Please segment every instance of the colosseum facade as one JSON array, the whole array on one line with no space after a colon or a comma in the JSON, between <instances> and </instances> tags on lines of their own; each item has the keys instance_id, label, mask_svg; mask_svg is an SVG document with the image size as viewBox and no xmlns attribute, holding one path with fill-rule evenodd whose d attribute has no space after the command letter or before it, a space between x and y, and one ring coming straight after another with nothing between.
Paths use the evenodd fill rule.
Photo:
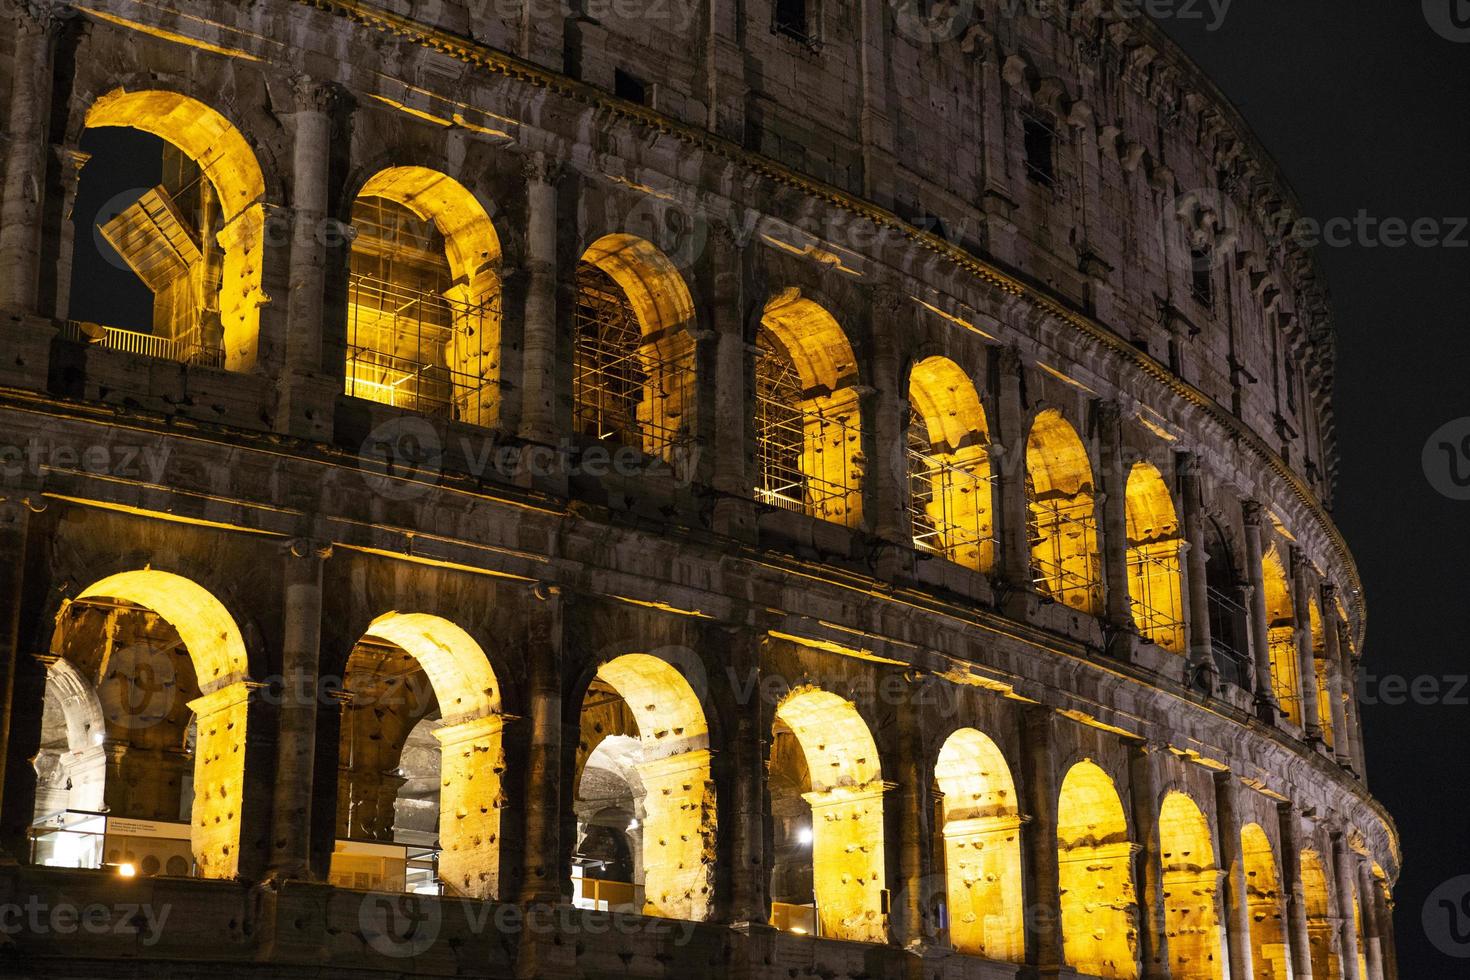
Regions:
<instances>
[{"instance_id":1,"label":"colosseum facade","mask_svg":"<svg viewBox=\"0 0 1470 980\"><path fill-rule=\"evenodd\" d=\"M932 8L873 0L657 0L576 4L506 0L7 0L0 105L7 106L0 227L0 663L0 963L24 976L848 977L1367 980L1396 978L1391 909L1400 856L1394 822L1367 789L1355 686L1365 630L1365 602L1351 554L1335 526L1334 342L1324 285L1289 231L1299 204L1236 110L1155 26L1118 5L1076 1ZM95 223L77 207L142 162L149 177ZM141 319L82 257L103 252L144 300Z\"/></svg>"}]
</instances>

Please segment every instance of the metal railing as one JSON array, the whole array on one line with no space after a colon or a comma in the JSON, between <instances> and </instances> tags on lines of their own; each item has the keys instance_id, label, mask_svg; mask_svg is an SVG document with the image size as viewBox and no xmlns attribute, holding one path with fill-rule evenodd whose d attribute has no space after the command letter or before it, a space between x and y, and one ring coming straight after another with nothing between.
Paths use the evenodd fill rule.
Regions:
<instances>
[{"instance_id":1,"label":"metal railing","mask_svg":"<svg viewBox=\"0 0 1470 980\"><path fill-rule=\"evenodd\" d=\"M968 468L951 463L911 446L908 451L910 487L910 511L915 547L977 570L985 570L991 563L998 546L993 516L994 478L977 476L973 470L984 464L982 459Z\"/></svg>"},{"instance_id":2,"label":"metal railing","mask_svg":"<svg viewBox=\"0 0 1470 980\"><path fill-rule=\"evenodd\" d=\"M845 459L828 471L835 471L838 479L805 471L803 461L815 455L807 452L807 440L820 441L826 452L838 452L847 455L843 447L854 445L860 438L860 431L842 421L796 407L779 398L758 393L756 410L758 481L754 495L760 503L786 510L826 519L843 518L852 497L860 491L859 481Z\"/></svg>"},{"instance_id":3,"label":"metal railing","mask_svg":"<svg viewBox=\"0 0 1470 980\"><path fill-rule=\"evenodd\" d=\"M1081 508L1071 499L1055 498L1040 501L1032 496L1028 510L1028 532L1031 544L1034 586L1057 602L1082 611L1096 613L1101 610L1101 562L1095 517L1090 496ZM1085 516L1077 517L1065 512L1068 507L1084 510Z\"/></svg>"},{"instance_id":4,"label":"metal railing","mask_svg":"<svg viewBox=\"0 0 1470 980\"><path fill-rule=\"evenodd\" d=\"M1273 696L1290 722L1299 725L1303 724L1302 706L1304 701L1294 626L1272 627L1268 632L1269 654L1271 662Z\"/></svg>"},{"instance_id":5,"label":"metal railing","mask_svg":"<svg viewBox=\"0 0 1470 980\"><path fill-rule=\"evenodd\" d=\"M133 330L88 322L66 321L61 334L67 340L86 343L105 349L197 366L224 368L224 350L202 345L192 338L168 338Z\"/></svg>"},{"instance_id":6,"label":"metal railing","mask_svg":"<svg viewBox=\"0 0 1470 980\"><path fill-rule=\"evenodd\" d=\"M440 294L404 287L375 276L354 273L349 283L350 337L346 363L345 392L349 396L476 425L488 423L485 390L489 383L482 373L457 370L449 365L454 358L470 364L494 355L483 346L499 310L499 295L473 306L452 301Z\"/></svg>"},{"instance_id":7,"label":"metal railing","mask_svg":"<svg viewBox=\"0 0 1470 980\"><path fill-rule=\"evenodd\" d=\"M1254 685L1249 656L1233 642L1248 621L1245 607L1229 595L1213 587L1207 586L1206 591L1213 659L1221 680L1248 692Z\"/></svg>"}]
</instances>

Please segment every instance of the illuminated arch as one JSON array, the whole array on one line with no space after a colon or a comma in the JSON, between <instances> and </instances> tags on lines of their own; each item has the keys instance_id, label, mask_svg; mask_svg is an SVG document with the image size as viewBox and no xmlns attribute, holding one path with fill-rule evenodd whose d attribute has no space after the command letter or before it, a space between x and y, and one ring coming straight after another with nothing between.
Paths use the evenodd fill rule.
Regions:
<instances>
[{"instance_id":1,"label":"illuminated arch","mask_svg":"<svg viewBox=\"0 0 1470 980\"><path fill-rule=\"evenodd\" d=\"M157 615L176 632L191 661L201 695L188 703L198 724L194 760L194 797L191 812L191 845L200 876L214 878L234 878L239 872L241 810L244 804L246 732L250 694L248 655L240 630L231 614L213 594L189 579L168 572L146 569L112 574L80 592L73 601L112 600L142 607Z\"/></svg>"},{"instance_id":2,"label":"illuminated arch","mask_svg":"<svg viewBox=\"0 0 1470 980\"><path fill-rule=\"evenodd\" d=\"M856 360L843 329L827 310L792 287L773 297L765 306L756 341L756 425L760 481L756 493L759 501L850 527L860 526L863 467L861 439L862 421L856 380Z\"/></svg>"},{"instance_id":3,"label":"illuminated arch","mask_svg":"<svg viewBox=\"0 0 1470 980\"><path fill-rule=\"evenodd\" d=\"M1269 648L1271 664L1273 693L1286 718L1297 725L1303 724L1301 677L1295 633L1296 626L1293 597L1286 569L1277 543L1273 542L1262 560Z\"/></svg>"},{"instance_id":4,"label":"illuminated arch","mask_svg":"<svg viewBox=\"0 0 1470 980\"><path fill-rule=\"evenodd\" d=\"M961 367L945 357L933 356L913 365L908 390L913 413L909 429L910 504L916 545L980 572L994 567L995 543L991 470L987 449L988 433L984 410L974 386Z\"/></svg>"},{"instance_id":5,"label":"illuminated arch","mask_svg":"<svg viewBox=\"0 0 1470 980\"><path fill-rule=\"evenodd\" d=\"M503 768L501 694L494 672L480 645L459 626L432 614L390 612L373 620L349 660L345 688L353 696L343 721L343 782L339 783L339 831L384 842L394 840L394 795L400 781L392 778L410 733L437 710L440 723L432 732L440 747L438 827L439 856L438 873L449 893L477 898L494 898L498 886L501 791ZM416 690L413 679L420 670L432 691ZM366 806L368 816L347 820L347 810Z\"/></svg>"},{"instance_id":6,"label":"illuminated arch","mask_svg":"<svg viewBox=\"0 0 1470 980\"><path fill-rule=\"evenodd\" d=\"M459 182L440 172L414 165L379 170L361 189L353 207L352 222L357 233L352 246L348 314L347 394L479 425L493 425L499 388L501 331L499 264L502 250L493 224L479 200Z\"/></svg>"},{"instance_id":7,"label":"illuminated arch","mask_svg":"<svg viewBox=\"0 0 1470 980\"><path fill-rule=\"evenodd\" d=\"M575 424L582 434L639 448L649 455L673 461L691 440L695 389L694 302L683 277L670 259L652 243L629 234L610 234L588 246L578 265L573 404Z\"/></svg>"},{"instance_id":8,"label":"illuminated arch","mask_svg":"<svg viewBox=\"0 0 1470 980\"><path fill-rule=\"evenodd\" d=\"M1185 649L1180 527L1171 494L1159 470L1149 463L1140 461L1133 465L1126 484L1126 508L1128 590L1134 621L1143 636L1170 652L1182 654Z\"/></svg>"},{"instance_id":9,"label":"illuminated arch","mask_svg":"<svg viewBox=\"0 0 1470 980\"><path fill-rule=\"evenodd\" d=\"M954 732L942 746L935 768L935 778L942 796L944 855L951 943L957 950L999 961L1021 963L1025 956L1024 905L1022 879L1021 821L1013 780L1003 754L988 736L968 727Z\"/></svg>"},{"instance_id":10,"label":"illuminated arch","mask_svg":"<svg viewBox=\"0 0 1470 980\"><path fill-rule=\"evenodd\" d=\"M252 369L258 357L259 307L268 301L262 289L265 184L259 161L242 135L221 114L201 102L177 93L154 90L130 92L119 88L97 99L87 112L84 128L119 127L136 129L168 142L199 166L219 205L222 226L212 236L223 251L217 296L205 298L204 308L215 302L219 319L218 345L224 349L224 367L235 372ZM205 291L208 277L202 262L191 273L197 290ZM217 346L205 330L200 337L203 346Z\"/></svg>"},{"instance_id":11,"label":"illuminated arch","mask_svg":"<svg viewBox=\"0 0 1470 980\"><path fill-rule=\"evenodd\" d=\"M1313 656L1314 674L1313 680L1317 689L1318 722L1323 740L1329 749L1334 747L1333 704L1330 688L1329 669L1323 619L1317 599L1313 598L1308 607L1310 633Z\"/></svg>"},{"instance_id":12,"label":"illuminated arch","mask_svg":"<svg viewBox=\"0 0 1470 980\"><path fill-rule=\"evenodd\" d=\"M1278 883L1277 864L1269 837L1259 825L1252 823L1241 828L1242 854L1246 879L1247 902L1250 914L1250 938L1253 968L1252 980L1288 980L1290 973L1290 953L1287 942L1283 902Z\"/></svg>"},{"instance_id":13,"label":"illuminated arch","mask_svg":"<svg viewBox=\"0 0 1470 980\"><path fill-rule=\"evenodd\" d=\"M38 820L61 810L98 811L105 809L107 727L103 707L95 686L75 665L62 657L47 662L41 745L34 761L38 776L35 816Z\"/></svg>"},{"instance_id":14,"label":"illuminated arch","mask_svg":"<svg viewBox=\"0 0 1470 980\"><path fill-rule=\"evenodd\" d=\"M683 675L663 658L632 652L600 665L596 678L619 695L635 723L637 745L624 753L628 780L638 805L641 825L636 839L642 846L634 867L641 868L644 914L700 921L708 917L713 889L716 819L716 798L710 769L709 732L700 699ZM611 740L601 742L588 757L588 764Z\"/></svg>"},{"instance_id":15,"label":"illuminated arch","mask_svg":"<svg viewBox=\"0 0 1470 980\"><path fill-rule=\"evenodd\" d=\"M1138 848L1130 842L1125 814L1115 786L1107 773L1091 761L1083 760L1070 768L1058 796L1058 836L1062 931L1066 963L1082 974L1113 980L1134 980L1137 975L1137 906L1131 872L1132 856Z\"/></svg>"},{"instance_id":16,"label":"illuminated arch","mask_svg":"<svg viewBox=\"0 0 1470 980\"><path fill-rule=\"evenodd\" d=\"M1218 899L1220 872L1215 863L1210 826L1195 802L1183 793L1171 792L1165 798L1160 814L1159 834L1163 865L1163 886L1165 905L1165 923L1170 963L1170 976L1179 980L1221 980L1225 961L1219 917Z\"/></svg>"},{"instance_id":17,"label":"illuminated arch","mask_svg":"<svg viewBox=\"0 0 1470 980\"><path fill-rule=\"evenodd\" d=\"M832 693L809 687L793 691L775 709L776 733L787 732L795 739L809 776L808 790L802 794L812 813L811 838L814 897L821 936L879 943L887 941L883 910L884 866L883 784L876 745L868 728L852 703Z\"/></svg>"},{"instance_id":18,"label":"illuminated arch","mask_svg":"<svg viewBox=\"0 0 1470 980\"><path fill-rule=\"evenodd\" d=\"M1336 917L1333 911L1330 891L1321 855L1313 850L1302 850L1301 855L1301 875L1308 926L1308 937L1313 980L1340 980L1342 975L1340 957L1335 943Z\"/></svg>"},{"instance_id":19,"label":"illuminated arch","mask_svg":"<svg viewBox=\"0 0 1470 980\"><path fill-rule=\"evenodd\" d=\"M1094 615L1101 613L1101 565L1098 544L1093 477L1085 446L1073 428L1056 409L1041 412L1034 421L1026 443L1027 488L1033 571L1042 590L1058 602Z\"/></svg>"}]
</instances>

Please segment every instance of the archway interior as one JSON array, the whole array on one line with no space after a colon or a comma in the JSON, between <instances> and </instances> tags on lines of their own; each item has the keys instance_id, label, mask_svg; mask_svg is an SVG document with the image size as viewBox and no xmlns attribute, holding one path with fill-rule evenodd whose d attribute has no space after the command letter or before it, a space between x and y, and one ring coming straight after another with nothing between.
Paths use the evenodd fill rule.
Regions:
<instances>
[{"instance_id":1,"label":"archway interior","mask_svg":"<svg viewBox=\"0 0 1470 980\"><path fill-rule=\"evenodd\" d=\"M1314 672L1313 681L1316 685L1317 695L1318 724L1325 744L1330 750L1334 745L1333 706L1329 673L1332 668L1328 660L1323 617L1317 600L1313 597L1308 606L1309 622Z\"/></svg>"},{"instance_id":2,"label":"archway interior","mask_svg":"<svg viewBox=\"0 0 1470 980\"><path fill-rule=\"evenodd\" d=\"M1150 463L1139 461L1131 468L1126 486L1126 510L1128 591L1134 622L1143 636L1172 653L1184 654L1186 643L1184 616L1180 528L1172 497L1160 471Z\"/></svg>"},{"instance_id":3,"label":"archway interior","mask_svg":"<svg viewBox=\"0 0 1470 980\"><path fill-rule=\"evenodd\" d=\"M37 839L36 860L73 866L131 865L137 873L232 877L238 872L240 808L243 794L248 667L243 638L227 610L207 591L182 576L142 569L110 576L82 591L59 612L51 641L42 725L42 748L35 761L39 778L35 817L44 834Z\"/></svg>"},{"instance_id":4,"label":"archway interior","mask_svg":"<svg viewBox=\"0 0 1470 980\"><path fill-rule=\"evenodd\" d=\"M474 898L493 898L498 886L501 785L504 768L499 687L481 647L461 628L435 615L393 612L374 620L348 656L338 764L337 847L332 860L332 882L348 887L445 891Z\"/></svg>"},{"instance_id":5,"label":"archway interior","mask_svg":"<svg viewBox=\"0 0 1470 980\"><path fill-rule=\"evenodd\" d=\"M1039 588L1057 602L1094 615L1101 613L1101 560L1099 555L1093 477L1085 446L1073 428L1058 411L1049 409L1036 416L1026 442L1027 491L1033 572Z\"/></svg>"},{"instance_id":6,"label":"archway interior","mask_svg":"<svg viewBox=\"0 0 1470 980\"><path fill-rule=\"evenodd\" d=\"M1273 846L1264 829L1253 823L1242 827L1242 855L1246 879L1247 898L1250 914L1250 939L1252 952L1253 980L1290 980L1290 953L1287 943L1283 904Z\"/></svg>"},{"instance_id":7,"label":"archway interior","mask_svg":"<svg viewBox=\"0 0 1470 980\"><path fill-rule=\"evenodd\" d=\"M1342 972L1335 934L1337 918L1333 911L1333 905L1321 854L1314 850L1302 850L1301 855L1301 875L1308 926L1308 938L1313 980L1340 980Z\"/></svg>"},{"instance_id":8,"label":"archway interior","mask_svg":"<svg viewBox=\"0 0 1470 980\"><path fill-rule=\"evenodd\" d=\"M1137 975L1137 907L1131 868L1135 845L1129 840L1127 823L1122 804L1111 778L1099 765L1085 760L1073 766L1064 778L1058 801L1058 836L1062 931L1066 963L1082 974L1112 980L1133 980Z\"/></svg>"},{"instance_id":9,"label":"archway interior","mask_svg":"<svg viewBox=\"0 0 1470 980\"><path fill-rule=\"evenodd\" d=\"M87 112L85 128L124 127L147 133L164 142L160 182L100 227L100 233L154 295L152 324L147 332L98 325L91 331L94 342L136 353L244 371L253 367L258 353L259 307L264 301L262 274L264 179L257 160L244 138L223 116L198 101L176 93L160 91L129 92L119 89L100 97Z\"/></svg>"},{"instance_id":10,"label":"archway interior","mask_svg":"<svg viewBox=\"0 0 1470 980\"><path fill-rule=\"evenodd\" d=\"M483 206L463 185L440 172L408 165L381 170L365 184L353 206L348 310L346 390L349 395L477 425L494 424L500 369L501 322L498 236Z\"/></svg>"},{"instance_id":11,"label":"archway interior","mask_svg":"<svg viewBox=\"0 0 1470 980\"><path fill-rule=\"evenodd\" d=\"M1263 558L1263 581L1272 677L1273 693L1287 719L1297 725L1303 724L1300 668L1296 640L1296 622L1292 592L1278 542L1273 541Z\"/></svg>"},{"instance_id":12,"label":"archway interior","mask_svg":"<svg viewBox=\"0 0 1470 980\"><path fill-rule=\"evenodd\" d=\"M574 899L587 907L628 909L665 917L703 921L709 914L713 888L717 805L711 776L708 727L700 701L684 676L665 659L635 652L602 664L584 696L580 716L575 805L580 841L573 858ZM630 858L623 863L620 848L608 849L615 839L624 842Z\"/></svg>"},{"instance_id":13,"label":"archway interior","mask_svg":"<svg viewBox=\"0 0 1470 980\"><path fill-rule=\"evenodd\" d=\"M1163 867L1163 886L1165 906L1165 926L1172 976L1178 980L1222 980L1225 961L1219 915L1219 870L1215 863L1210 827L1198 805L1184 793L1172 792L1166 796L1160 812L1159 833Z\"/></svg>"},{"instance_id":14,"label":"archway interior","mask_svg":"<svg viewBox=\"0 0 1470 980\"><path fill-rule=\"evenodd\" d=\"M915 363L910 375L909 396L912 412L908 433L908 463L910 486L910 509L916 546L978 571L989 571L993 566L996 546L993 511L993 489L987 448L989 440L984 410L975 387L963 370L950 359L934 356Z\"/></svg>"},{"instance_id":15,"label":"archway interior","mask_svg":"<svg viewBox=\"0 0 1470 980\"><path fill-rule=\"evenodd\" d=\"M1241 599L1240 583L1230 546L1223 531L1214 519L1206 521L1206 590L1211 642L1216 667L1224 681L1246 690L1253 689L1254 683L1249 661L1248 613Z\"/></svg>"},{"instance_id":16,"label":"archway interior","mask_svg":"<svg viewBox=\"0 0 1470 980\"><path fill-rule=\"evenodd\" d=\"M861 523L862 439L855 356L843 330L828 311L791 288L768 301L756 340L756 425L759 480L755 496L763 503L854 528Z\"/></svg>"},{"instance_id":17,"label":"archway interior","mask_svg":"<svg viewBox=\"0 0 1470 980\"><path fill-rule=\"evenodd\" d=\"M691 441L695 374L694 301L677 267L652 243L632 235L612 234L599 239L586 249L577 268L576 340L573 369L573 413L577 431L589 437L636 448L650 456L672 461Z\"/></svg>"},{"instance_id":18,"label":"archway interior","mask_svg":"<svg viewBox=\"0 0 1470 980\"><path fill-rule=\"evenodd\" d=\"M1025 932L1022 875L1021 822L1013 779L1002 753L992 740L975 729L962 729L949 736L938 756L935 769L943 847L950 943L961 952L1005 962L1021 963L1025 955Z\"/></svg>"},{"instance_id":19,"label":"archway interior","mask_svg":"<svg viewBox=\"0 0 1470 980\"><path fill-rule=\"evenodd\" d=\"M802 815L789 799L778 799L775 790L779 787L809 786L801 795L811 814L810 845L815 924L822 936L869 942L886 942L886 921L884 913L883 782L873 736L852 703L830 692L805 687L787 696L777 708L774 723L773 764L782 736L789 739L783 750L788 764L782 780L772 785L773 822L777 813ZM801 764L795 764L792 753L800 754ZM804 764L806 781L798 782Z\"/></svg>"}]
</instances>

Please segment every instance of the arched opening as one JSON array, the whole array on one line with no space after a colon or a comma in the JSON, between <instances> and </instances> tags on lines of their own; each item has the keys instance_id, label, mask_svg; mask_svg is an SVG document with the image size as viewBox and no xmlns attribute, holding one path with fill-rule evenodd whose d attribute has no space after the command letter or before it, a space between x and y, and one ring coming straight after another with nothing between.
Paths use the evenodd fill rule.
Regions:
<instances>
[{"instance_id":1,"label":"arched opening","mask_svg":"<svg viewBox=\"0 0 1470 980\"><path fill-rule=\"evenodd\" d=\"M1182 570L1180 555L1181 532L1172 497L1160 471L1146 461L1133 464L1126 486L1127 566L1129 595L1134 622L1143 636L1168 651L1181 654L1185 652L1186 639L1184 626Z\"/></svg>"},{"instance_id":2,"label":"arched opening","mask_svg":"<svg viewBox=\"0 0 1470 980\"><path fill-rule=\"evenodd\" d=\"M423 167L405 166L381 170L364 185L353 205L348 307L346 393L351 396L476 425L493 425L499 392L501 324L498 236L484 208L470 191L449 176Z\"/></svg>"},{"instance_id":3,"label":"arched opening","mask_svg":"<svg viewBox=\"0 0 1470 980\"><path fill-rule=\"evenodd\" d=\"M38 786L33 859L36 863L95 868L111 866L137 873L233 878L238 872L246 723L250 690L244 641L230 614L214 596L190 580L165 572L145 570L113 575L88 587L59 611L49 653L41 752L37 755Z\"/></svg>"},{"instance_id":4,"label":"arched opening","mask_svg":"<svg viewBox=\"0 0 1470 980\"><path fill-rule=\"evenodd\" d=\"M1301 682L1295 633L1296 625L1293 598L1286 571L1278 546L1274 541L1263 558L1263 580L1268 633L1268 643L1272 674L1273 694L1286 718L1297 726L1303 724Z\"/></svg>"},{"instance_id":5,"label":"arched opening","mask_svg":"<svg viewBox=\"0 0 1470 980\"><path fill-rule=\"evenodd\" d=\"M1283 900L1278 883L1277 865L1271 843L1265 831L1253 822L1242 829L1242 854L1246 879L1247 902L1249 911L1253 973L1252 980L1287 980L1290 976L1290 955L1286 935Z\"/></svg>"},{"instance_id":6,"label":"arched opening","mask_svg":"<svg viewBox=\"0 0 1470 980\"><path fill-rule=\"evenodd\" d=\"M1037 586L1054 600L1078 610L1095 615L1101 612L1101 563L1098 544L1093 477L1085 446L1070 424L1055 410L1046 410L1036 417L1026 443L1027 491L1033 572Z\"/></svg>"},{"instance_id":7,"label":"arched opening","mask_svg":"<svg viewBox=\"0 0 1470 980\"><path fill-rule=\"evenodd\" d=\"M1334 745L1334 732L1332 712L1333 703L1330 688L1330 665L1328 661L1323 618L1317 600L1312 598L1308 608L1311 642L1313 654L1314 676L1313 681L1317 690L1317 720L1324 743L1330 750Z\"/></svg>"},{"instance_id":8,"label":"arched opening","mask_svg":"<svg viewBox=\"0 0 1470 980\"><path fill-rule=\"evenodd\" d=\"M580 839L574 854L572 872L575 904L586 908L621 909L670 918L704 921L710 913L716 841L716 798L710 770L709 731L700 700L683 675L668 662L650 655L634 652L602 664L584 696L580 716L575 803Z\"/></svg>"},{"instance_id":9,"label":"arched opening","mask_svg":"<svg viewBox=\"0 0 1470 980\"><path fill-rule=\"evenodd\" d=\"M1131 872L1132 857L1137 848L1129 839L1125 814L1114 784L1104 770L1091 761L1081 761L1069 770L1060 790L1058 806L1058 836L1062 931L1066 963L1082 974L1112 980L1133 980L1137 975L1137 906Z\"/></svg>"},{"instance_id":10,"label":"arched opening","mask_svg":"<svg viewBox=\"0 0 1470 980\"><path fill-rule=\"evenodd\" d=\"M759 479L755 495L760 502L850 527L860 526L863 467L861 421L855 358L843 330L829 312L792 288L768 301L756 342L756 427Z\"/></svg>"},{"instance_id":11,"label":"arched opening","mask_svg":"<svg viewBox=\"0 0 1470 980\"><path fill-rule=\"evenodd\" d=\"M993 566L996 546L993 512L993 494L985 414L975 387L957 363L937 355L918 362L911 370L909 392L912 415L908 431L910 509L915 546L977 571L989 571Z\"/></svg>"},{"instance_id":12,"label":"arched opening","mask_svg":"<svg viewBox=\"0 0 1470 980\"><path fill-rule=\"evenodd\" d=\"M1301 855L1302 881L1308 925L1308 937L1313 980L1341 980L1341 962L1335 944L1336 917L1332 911L1332 903L1321 855L1314 850L1302 850Z\"/></svg>"},{"instance_id":13,"label":"arched opening","mask_svg":"<svg viewBox=\"0 0 1470 980\"><path fill-rule=\"evenodd\" d=\"M344 680L337 806L337 845L332 858L331 881L339 886L383 890L440 891L473 898L494 898L498 885L501 788L504 767L499 686L481 646L459 627L437 616L392 612L376 619L349 654Z\"/></svg>"},{"instance_id":14,"label":"arched opening","mask_svg":"<svg viewBox=\"0 0 1470 980\"><path fill-rule=\"evenodd\" d=\"M259 309L266 299L261 288L265 189L260 165L246 140L222 115L197 100L172 92L117 90L100 97L87 111L83 147L102 152L83 167L78 194L84 194L91 172L106 180L106 171L132 153L157 154L158 163L147 175L156 185L131 199L114 215L104 213L96 231L152 296L147 322L94 322L87 317L114 319L117 304L93 301L86 290L73 289L73 337L131 353L238 371L253 369L258 355ZM132 129L154 140L87 142L92 131L108 127ZM91 227L79 231L90 239Z\"/></svg>"},{"instance_id":15,"label":"arched opening","mask_svg":"<svg viewBox=\"0 0 1470 980\"><path fill-rule=\"evenodd\" d=\"M882 943L888 938L883 904L884 870L883 782L876 746L868 728L852 703L826 691L806 687L791 693L778 707L772 732L770 797L775 835L772 880L772 917L777 928L841 939ZM810 895L793 890L810 881ZM794 857L798 867L787 865Z\"/></svg>"},{"instance_id":16,"label":"arched opening","mask_svg":"<svg viewBox=\"0 0 1470 980\"><path fill-rule=\"evenodd\" d=\"M1241 600L1239 579L1227 539L1217 523L1213 519L1206 521L1206 591L1213 659L1221 680L1244 690L1254 689L1254 679L1251 675L1248 651L1248 613Z\"/></svg>"},{"instance_id":17,"label":"arched opening","mask_svg":"<svg viewBox=\"0 0 1470 980\"><path fill-rule=\"evenodd\" d=\"M1159 831L1163 866L1163 886L1165 905L1165 924L1170 963L1170 976L1178 980L1221 980L1225 961L1218 909L1220 871L1215 864L1210 827L1198 806L1184 793L1170 792L1161 807Z\"/></svg>"},{"instance_id":18,"label":"arched opening","mask_svg":"<svg viewBox=\"0 0 1470 980\"><path fill-rule=\"evenodd\" d=\"M950 943L961 952L1015 964L1025 961L1024 904L1022 880L1021 819L1012 777L1002 753L992 740L975 729L959 729L948 738L940 752L935 769L939 825L942 831Z\"/></svg>"},{"instance_id":19,"label":"arched opening","mask_svg":"<svg viewBox=\"0 0 1470 980\"><path fill-rule=\"evenodd\" d=\"M573 408L575 428L582 435L639 449L647 455L673 461L692 439L695 384L694 304L684 280L672 262L650 242L624 233L601 237L587 249L577 267L576 341L573 372Z\"/></svg>"}]
</instances>

